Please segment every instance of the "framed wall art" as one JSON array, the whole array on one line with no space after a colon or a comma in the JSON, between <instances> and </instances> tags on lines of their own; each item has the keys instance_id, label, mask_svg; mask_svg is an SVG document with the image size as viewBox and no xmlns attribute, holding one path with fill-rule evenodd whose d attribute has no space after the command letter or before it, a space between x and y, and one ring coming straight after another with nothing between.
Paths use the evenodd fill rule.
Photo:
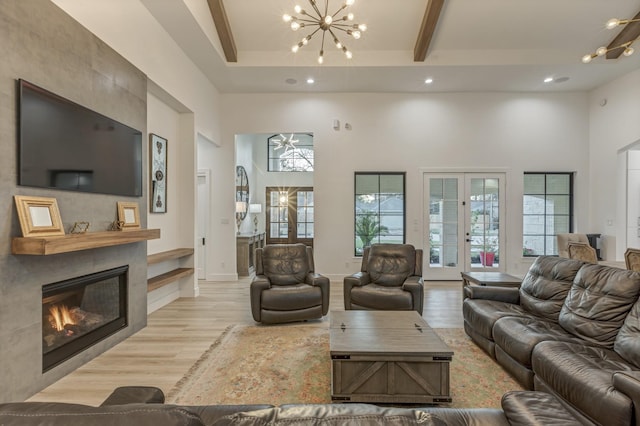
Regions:
<instances>
[{"instance_id":1,"label":"framed wall art","mask_svg":"<svg viewBox=\"0 0 640 426\"><path fill-rule=\"evenodd\" d=\"M129 229L135 229L140 228L140 221L138 204L134 202L117 202L118 218L118 222L122 224L121 228L124 230Z\"/></svg>"},{"instance_id":2,"label":"framed wall art","mask_svg":"<svg viewBox=\"0 0 640 426\"><path fill-rule=\"evenodd\" d=\"M48 236L65 235L63 226L56 199L52 198L15 195L14 198L23 237Z\"/></svg>"},{"instance_id":3,"label":"framed wall art","mask_svg":"<svg viewBox=\"0 0 640 426\"><path fill-rule=\"evenodd\" d=\"M154 134L150 134L150 213L166 213L167 209L167 139Z\"/></svg>"}]
</instances>

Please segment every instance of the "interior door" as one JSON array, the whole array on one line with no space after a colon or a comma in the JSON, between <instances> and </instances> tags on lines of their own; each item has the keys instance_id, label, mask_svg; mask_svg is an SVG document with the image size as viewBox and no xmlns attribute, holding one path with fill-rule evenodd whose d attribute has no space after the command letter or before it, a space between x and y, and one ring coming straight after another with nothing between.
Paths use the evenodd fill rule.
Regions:
<instances>
[{"instance_id":1,"label":"interior door","mask_svg":"<svg viewBox=\"0 0 640 426\"><path fill-rule=\"evenodd\" d=\"M209 213L209 197L210 185L209 178L210 174L209 170L199 170L197 176L197 193L198 199L197 203L198 207L197 216L197 240L196 244L197 256L197 277L200 281L206 279L206 239L208 227Z\"/></svg>"},{"instance_id":2,"label":"interior door","mask_svg":"<svg viewBox=\"0 0 640 426\"><path fill-rule=\"evenodd\" d=\"M475 270L504 270L504 262L500 263L500 247L503 243L502 223L499 218L504 217L504 174L450 173L426 173L424 177L424 219L426 234L424 244L425 249L424 264L424 277L428 280L460 280L460 272Z\"/></svg>"},{"instance_id":3,"label":"interior door","mask_svg":"<svg viewBox=\"0 0 640 426\"><path fill-rule=\"evenodd\" d=\"M266 212L266 244L272 244L303 243L313 247L314 225L314 200L312 187L266 187L266 194L267 205Z\"/></svg>"}]
</instances>

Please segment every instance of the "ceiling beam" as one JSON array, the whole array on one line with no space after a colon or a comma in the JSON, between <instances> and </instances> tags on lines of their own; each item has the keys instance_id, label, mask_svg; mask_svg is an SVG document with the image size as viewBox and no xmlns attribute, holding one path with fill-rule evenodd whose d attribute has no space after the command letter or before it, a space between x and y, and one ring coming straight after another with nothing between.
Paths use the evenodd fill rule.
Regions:
<instances>
[{"instance_id":1,"label":"ceiling beam","mask_svg":"<svg viewBox=\"0 0 640 426\"><path fill-rule=\"evenodd\" d=\"M414 50L414 62L423 62L426 58L429 47L438 22L439 17L445 0L428 0L425 12Z\"/></svg>"},{"instance_id":2,"label":"ceiling beam","mask_svg":"<svg viewBox=\"0 0 640 426\"><path fill-rule=\"evenodd\" d=\"M615 48L612 50L607 52L606 57L608 59L615 59L619 57L623 52L625 48L616 48L616 47L628 42L634 40L640 36L640 22L632 22L626 25L620 32L611 42L607 47L609 49ZM633 20L640 19L640 12L634 16Z\"/></svg>"},{"instance_id":3,"label":"ceiling beam","mask_svg":"<svg viewBox=\"0 0 640 426\"><path fill-rule=\"evenodd\" d=\"M223 0L207 0L212 17L221 43L225 57L228 62L237 62L237 51L227 16L223 4Z\"/></svg>"}]
</instances>

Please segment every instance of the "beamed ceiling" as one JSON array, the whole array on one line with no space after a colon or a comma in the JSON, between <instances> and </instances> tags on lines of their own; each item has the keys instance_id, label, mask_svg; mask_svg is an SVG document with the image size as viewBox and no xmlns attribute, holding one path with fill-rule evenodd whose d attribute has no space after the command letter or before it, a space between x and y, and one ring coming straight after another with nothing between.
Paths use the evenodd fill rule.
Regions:
<instances>
[{"instance_id":1,"label":"beamed ceiling","mask_svg":"<svg viewBox=\"0 0 640 426\"><path fill-rule=\"evenodd\" d=\"M296 2L309 9L308 0L178 0L172 1L140 0L194 62L222 92L445 92L492 91L579 91L590 90L640 67L640 44L636 47L639 52L629 57L621 56L622 49L610 52L606 58L596 58L589 64L582 64L581 57L601 46L619 45L640 35L640 22L610 30L604 27L609 18L640 18L640 0L396 0L357 0L350 9L356 16L355 22L365 22L369 28L358 41L344 35L340 39L354 54L350 61L330 43L325 43L324 65L315 62L321 45L317 35L295 55L290 48L307 34L303 29L294 33L282 19L284 13L293 14ZM337 10L342 3L337 0L329 0L329 10ZM559 82L543 83L546 77L554 77ZM316 81L312 86L305 82L310 76ZM434 80L429 86L424 83L427 77ZM325 0L316 0L323 7Z\"/></svg>"}]
</instances>

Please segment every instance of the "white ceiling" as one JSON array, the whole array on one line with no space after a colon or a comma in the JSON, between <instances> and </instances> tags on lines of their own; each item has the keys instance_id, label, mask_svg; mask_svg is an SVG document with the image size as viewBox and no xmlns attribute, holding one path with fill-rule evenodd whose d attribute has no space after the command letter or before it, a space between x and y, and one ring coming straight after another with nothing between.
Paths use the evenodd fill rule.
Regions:
<instances>
[{"instance_id":1,"label":"white ceiling","mask_svg":"<svg viewBox=\"0 0 640 426\"><path fill-rule=\"evenodd\" d=\"M350 10L355 14L355 22L364 22L369 27L360 40L340 38L353 51L354 58L348 61L330 42L325 44L325 63L319 67L316 60L320 46L320 37L315 37L295 55L289 49L309 31L292 32L282 19L284 13L294 14L293 7L297 3L309 10L308 0L225 0L224 4L237 50L238 62L226 63L206 0L140 0L194 62L222 93L289 92L400 92L537 91L581 91L590 90L640 67L640 43L636 54L613 60L598 58L588 65L581 62L582 56L611 41L621 29L607 30L603 24L612 17L630 18L640 11L640 0L446 0L425 61L413 62L413 50L428 0L357 0ZM565 82L542 83L548 76L570 78ZM337 9L343 0L328 0L331 10ZM423 84L426 77L435 79L432 85ZM307 77L315 78L315 85L306 84ZM286 83L288 79L296 80L295 84ZM325 0L317 0L322 6Z\"/></svg>"}]
</instances>

